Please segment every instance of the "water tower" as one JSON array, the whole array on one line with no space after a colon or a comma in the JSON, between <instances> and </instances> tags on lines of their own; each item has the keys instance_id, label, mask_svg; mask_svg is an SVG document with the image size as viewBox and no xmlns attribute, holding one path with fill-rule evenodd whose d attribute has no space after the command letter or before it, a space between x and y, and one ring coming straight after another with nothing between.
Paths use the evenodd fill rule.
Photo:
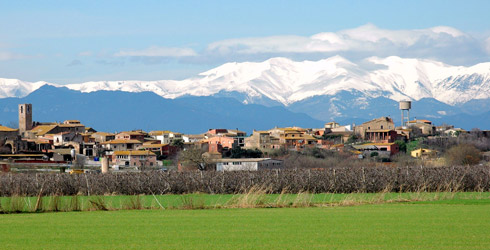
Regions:
<instances>
[{"instance_id":1,"label":"water tower","mask_svg":"<svg viewBox=\"0 0 490 250\"><path fill-rule=\"evenodd\" d=\"M401 127L408 126L409 120L409 114L411 107L411 101L400 101L399 104L399 108L401 111ZM405 115L406 113L406 117Z\"/></svg>"}]
</instances>

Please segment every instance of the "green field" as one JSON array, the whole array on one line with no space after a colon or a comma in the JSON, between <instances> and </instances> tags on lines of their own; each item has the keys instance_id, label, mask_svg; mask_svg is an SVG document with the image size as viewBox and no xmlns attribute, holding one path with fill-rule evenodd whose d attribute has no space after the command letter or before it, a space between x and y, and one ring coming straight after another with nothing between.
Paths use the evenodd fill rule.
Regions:
<instances>
[{"instance_id":1,"label":"green field","mask_svg":"<svg viewBox=\"0 0 490 250\"><path fill-rule=\"evenodd\" d=\"M0 248L5 249L33 248L56 249L89 248L111 248L220 249L240 248L245 249L295 249L324 248L369 249L414 249L490 249L490 200L454 200L417 203L396 203L350 206L295 208L210 209L198 210L131 210L109 211L8 214L0 215Z\"/></svg>"},{"instance_id":2,"label":"green field","mask_svg":"<svg viewBox=\"0 0 490 250\"><path fill-rule=\"evenodd\" d=\"M289 207L334 206L410 202L428 202L432 203L441 202L445 203L476 202L486 202L490 200L490 192L440 192L400 193L368 193L334 194L330 193L312 194L307 193L293 194L266 194L260 191L244 194L213 194L160 195L154 196L150 195L122 196L72 196L42 197L37 211L84 211L105 209L110 210L149 209L205 209L228 208L256 208ZM34 212L38 197L0 197L0 213ZM75 198L79 208L74 209L73 202ZM97 208L94 204L101 204Z\"/></svg>"}]
</instances>

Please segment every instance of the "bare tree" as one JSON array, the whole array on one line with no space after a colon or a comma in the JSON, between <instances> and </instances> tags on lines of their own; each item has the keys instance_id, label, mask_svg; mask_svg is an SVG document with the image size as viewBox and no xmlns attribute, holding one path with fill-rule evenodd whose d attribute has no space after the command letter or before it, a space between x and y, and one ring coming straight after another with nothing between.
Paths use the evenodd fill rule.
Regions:
<instances>
[{"instance_id":1,"label":"bare tree","mask_svg":"<svg viewBox=\"0 0 490 250\"><path fill-rule=\"evenodd\" d=\"M181 165L192 169L205 170L206 170L210 162L207 158L202 155L205 153L202 149L196 148L192 148L181 151L178 157L179 160Z\"/></svg>"},{"instance_id":2,"label":"bare tree","mask_svg":"<svg viewBox=\"0 0 490 250\"><path fill-rule=\"evenodd\" d=\"M468 144L460 144L455 146L454 146L447 151L446 155L446 159L450 165L475 165L479 163L481 159L480 150L478 150L475 146Z\"/></svg>"}]
</instances>

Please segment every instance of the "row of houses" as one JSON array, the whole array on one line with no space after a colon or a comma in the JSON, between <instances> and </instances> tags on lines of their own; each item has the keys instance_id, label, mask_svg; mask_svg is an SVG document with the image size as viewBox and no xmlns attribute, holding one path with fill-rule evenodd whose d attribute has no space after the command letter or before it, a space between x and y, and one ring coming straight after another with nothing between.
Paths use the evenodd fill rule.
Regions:
<instances>
[{"instance_id":1,"label":"row of houses","mask_svg":"<svg viewBox=\"0 0 490 250\"><path fill-rule=\"evenodd\" d=\"M394 142L398 140L406 141L418 135L431 136L438 134L442 134L446 136L454 136L465 131L449 126L435 127L429 120L414 120L408 122L409 127L396 127L391 117L382 117L357 125L341 125L335 122L326 123L323 128L277 127L267 130L254 130L248 137L246 132L235 129L226 129L222 128L210 129L200 134L186 134L165 130L160 130L147 132L140 130L126 131L115 133L97 131L91 127L87 127L77 120L67 120L61 123L46 123L32 122L32 105L23 103L19 107L19 130L0 125L0 153L8 154L31 154L40 153L49 155L53 159L71 160L65 149L74 149L79 154L95 159L102 156L110 157L112 164L120 166L143 167L153 167L158 165L162 160L174 157L179 150L185 150L191 148L197 148L214 155L215 162L222 169L237 167L246 168L253 162L257 166L265 167L278 166L277 162L269 164L270 159L243 161L222 159L221 156L233 148L258 149L262 151L280 149L296 151L300 151L306 148L319 148L341 151L346 143L360 141L368 143L354 144L354 148L362 154L369 154L373 152L389 156L395 154L399 151L398 145Z\"/></svg>"}]
</instances>

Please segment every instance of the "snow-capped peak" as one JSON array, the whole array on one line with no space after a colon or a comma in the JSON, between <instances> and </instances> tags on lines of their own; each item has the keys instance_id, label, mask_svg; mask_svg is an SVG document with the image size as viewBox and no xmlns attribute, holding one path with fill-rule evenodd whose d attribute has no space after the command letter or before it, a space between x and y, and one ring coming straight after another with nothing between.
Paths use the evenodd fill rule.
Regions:
<instances>
[{"instance_id":1,"label":"snow-capped peak","mask_svg":"<svg viewBox=\"0 0 490 250\"><path fill-rule=\"evenodd\" d=\"M265 97L282 103L286 105L314 96L323 95L333 95L341 91L359 91L370 97L375 97L383 95L394 100L410 99L415 100L430 97L451 105L466 102L472 99L483 99L490 98L490 63L482 63L469 67L447 65L433 60L404 58L393 56L385 58L371 57L359 63L355 63L339 56L335 56L317 61L294 61L290 59L281 57L271 58L262 62L233 62L227 63L202 73L195 77L179 81L170 80L150 81L95 81L76 84L62 85L71 89L86 92L91 92L101 90L117 90L131 92L151 91L165 98L175 98L186 95L201 96L209 96L223 91L244 93L250 97ZM44 85L51 83L41 82L30 83L14 79L0 79L0 98L9 97L22 97ZM451 32L441 27L440 32ZM50 84L56 86L63 86L55 84Z\"/></svg>"}]
</instances>

